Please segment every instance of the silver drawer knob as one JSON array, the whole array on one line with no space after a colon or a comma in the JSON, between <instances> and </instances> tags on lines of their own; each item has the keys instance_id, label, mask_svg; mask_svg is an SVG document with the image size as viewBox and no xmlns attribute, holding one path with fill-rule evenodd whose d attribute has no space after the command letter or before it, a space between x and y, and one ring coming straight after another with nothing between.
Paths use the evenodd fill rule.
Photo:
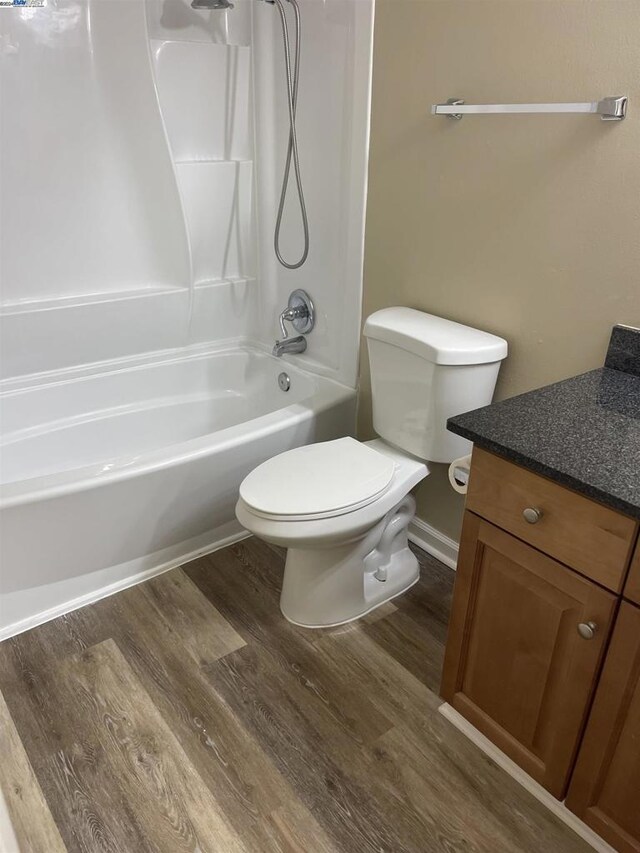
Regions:
<instances>
[{"instance_id":1,"label":"silver drawer knob","mask_svg":"<svg viewBox=\"0 0 640 853\"><path fill-rule=\"evenodd\" d=\"M578 632L581 637L587 640L593 639L597 631L597 625L594 621L590 621L585 623L579 623L577 627Z\"/></svg>"},{"instance_id":2,"label":"silver drawer knob","mask_svg":"<svg viewBox=\"0 0 640 853\"><path fill-rule=\"evenodd\" d=\"M530 524L535 524L539 522L543 515L543 511L538 508L532 507L528 507L523 510L522 515L526 522Z\"/></svg>"}]
</instances>

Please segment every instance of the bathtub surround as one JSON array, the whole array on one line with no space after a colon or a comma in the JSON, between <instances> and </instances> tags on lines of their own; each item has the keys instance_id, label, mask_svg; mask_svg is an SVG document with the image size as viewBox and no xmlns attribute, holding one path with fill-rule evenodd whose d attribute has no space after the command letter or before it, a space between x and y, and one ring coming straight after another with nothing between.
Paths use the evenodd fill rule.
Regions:
<instances>
[{"instance_id":1,"label":"bathtub surround","mask_svg":"<svg viewBox=\"0 0 640 853\"><path fill-rule=\"evenodd\" d=\"M105 301L121 292L189 286L189 262L183 222L150 68L144 2L63 2L40 7L2 10L2 31L2 306L64 310L65 299L100 296Z\"/></svg>"},{"instance_id":2,"label":"bathtub surround","mask_svg":"<svg viewBox=\"0 0 640 853\"><path fill-rule=\"evenodd\" d=\"M602 366L612 324L640 325L640 241L640 195L637 191L637 152L640 146L640 110L633 99L640 85L636 35L640 29L640 6L633 0L598 2L503 0L377 0L374 54L374 85L363 314L391 305L407 305L498 334L509 342L510 353L501 370L496 397L501 399ZM458 122L430 115L429 106L456 94L470 102L586 101L609 92L629 92L628 118L613 126L585 116L471 116ZM447 537L458 539L463 500L450 489L444 467L433 466L432 474L417 492L418 516ZM371 437L368 367L363 348L360 436Z\"/></svg>"},{"instance_id":3,"label":"bathtub surround","mask_svg":"<svg viewBox=\"0 0 640 853\"><path fill-rule=\"evenodd\" d=\"M499 853L537 853L541 850L586 853L591 849L438 715L437 691L453 574L421 553L422 579L404 598L349 628L310 634L283 621L277 608L284 558L253 538L1 644L0 681L14 734L2 784L21 783L45 790L48 810L25 815L26 802L14 796L8 801L18 833L28 828L47 853L63 848L52 842L51 826L70 850L94 850L97 836L105 853L153 849L174 853L198 849L260 853L301 850L323 853L385 849L405 853L465 847ZM30 779L21 773L20 754L28 750Z\"/></svg>"},{"instance_id":4,"label":"bathtub surround","mask_svg":"<svg viewBox=\"0 0 640 853\"><path fill-rule=\"evenodd\" d=\"M87 0L63 0L57 5L11 10L2 17L2 222L0 318L0 379L61 370L163 350L181 349L203 341L240 341L266 347L273 342L279 312L291 291L300 286L314 295L319 323L301 364L355 388L360 316L373 19L373 0L338 0L329 4L301 0L303 43L297 125L308 210L315 245L302 271L280 269L273 253L273 230L288 131L280 24L275 8L257 0L240 0L228 11L193 10L187 0L133 0L124 4ZM298 244L298 219L289 198L282 226L283 253L290 254ZM205 336L199 319L203 311L216 320Z\"/></svg>"},{"instance_id":5,"label":"bathtub surround","mask_svg":"<svg viewBox=\"0 0 640 853\"><path fill-rule=\"evenodd\" d=\"M314 246L304 269L293 273L278 266L273 253L273 230L288 129L279 20L271 4L240 0L228 11L193 10L187 0L132 0L123 4L95 0L62 0L42 7L6 9L1 16L0 80L2 87L0 370L2 429L0 636L5 636L119 589L241 535L232 511L242 476L269 456L300 444L353 433L361 295L373 12L372 0L302 1L303 43L297 125ZM304 355L271 360L278 315L293 289L304 286L315 299L318 321ZM281 234L286 257L298 246L297 220L287 206ZM285 365L293 383L288 396L278 389L277 375Z\"/></svg>"},{"instance_id":6,"label":"bathtub surround","mask_svg":"<svg viewBox=\"0 0 640 853\"><path fill-rule=\"evenodd\" d=\"M202 42L191 43L168 39L150 41L160 110L163 118L171 152L185 220L191 259L191 274L194 285L230 283L235 280L255 277L255 257L253 227L253 133L251 104L250 47ZM246 304L245 328L251 314L255 314L257 305L254 287Z\"/></svg>"},{"instance_id":7,"label":"bathtub surround","mask_svg":"<svg viewBox=\"0 0 640 853\"><path fill-rule=\"evenodd\" d=\"M293 289L303 289L312 296L318 314L305 356L290 359L353 387L357 385L366 191L374 3L370 0L332 0L328 2L301 0L303 46L296 123L312 241L309 257L302 268L293 271L282 268L273 251L274 226L289 132L280 21L272 4L253 0L254 32L252 48L253 68L257 213L257 243L260 266L259 313L263 337L272 345L279 315ZM281 246L284 257L295 257L302 242L299 211L289 198L283 220Z\"/></svg>"}]
</instances>

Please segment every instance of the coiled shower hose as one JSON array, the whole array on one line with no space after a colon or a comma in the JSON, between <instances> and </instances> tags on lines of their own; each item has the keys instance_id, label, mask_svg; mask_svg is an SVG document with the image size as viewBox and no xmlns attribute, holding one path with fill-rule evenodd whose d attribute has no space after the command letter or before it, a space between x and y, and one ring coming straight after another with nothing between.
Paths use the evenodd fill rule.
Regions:
<instances>
[{"instance_id":1,"label":"coiled shower hose","mask_svg":"<svg viewBox=\"0 0 640 853\"><path fill-rule=\"evenodd\" d=\"M277 259L286 269L297 269L305 263L309 250L309 226L302 184L295 122L297 103L300 60L301 32L300 11L296 0L287 0L294 7L295 19L295 50L294 65L292 74L291 51L287 21L282 0L274 0L279 12L282 26L286 73L288 110L290 129L286 159L280 198L274 234L274 248ZM287 262L280 251L280 235L282 220L292 161L293 161L295 177L304 234L304 247L300 259L295 262Z\"/></svg>"}]
</instances>

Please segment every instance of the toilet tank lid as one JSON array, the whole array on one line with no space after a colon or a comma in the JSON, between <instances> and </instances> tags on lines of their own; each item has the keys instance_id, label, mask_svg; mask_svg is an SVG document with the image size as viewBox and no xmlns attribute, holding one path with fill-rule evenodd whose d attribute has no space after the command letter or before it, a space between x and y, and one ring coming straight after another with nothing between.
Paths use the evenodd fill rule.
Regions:
<instances>
[{"instance_id":1,"label":"toilet tank lid","mask_svg":"<svg viewBox=\"0 0 640 853\"><path fill-rule=\"evenodd\" d=\"M413 353L435 364L450 365L471 365L498 361L507 357L508 345L504 339L489 333L407 307L392 307L377 311L367 318L364 328L364 336L370 339L386 342Z\"/></svg>"}]
</instances>

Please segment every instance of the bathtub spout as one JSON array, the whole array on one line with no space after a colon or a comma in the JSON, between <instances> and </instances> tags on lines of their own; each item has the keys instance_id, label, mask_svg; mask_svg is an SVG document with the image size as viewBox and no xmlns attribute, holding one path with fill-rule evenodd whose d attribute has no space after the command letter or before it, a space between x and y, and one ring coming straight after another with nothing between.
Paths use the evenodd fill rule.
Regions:
<instances>
[{"instance_id":1,"label":"bathtub spout","mask_svg":"<svg viewBox=\"0 0 640 853\"><path fill-rule=\"evenodd\" d=\"M306 338L302 335L292 338L287 338L283 340L276 340L272 352L273 356L280 357L285 354L297 354L305 352L307 348L307 343Z\"/></svg>"}]
</instances>

